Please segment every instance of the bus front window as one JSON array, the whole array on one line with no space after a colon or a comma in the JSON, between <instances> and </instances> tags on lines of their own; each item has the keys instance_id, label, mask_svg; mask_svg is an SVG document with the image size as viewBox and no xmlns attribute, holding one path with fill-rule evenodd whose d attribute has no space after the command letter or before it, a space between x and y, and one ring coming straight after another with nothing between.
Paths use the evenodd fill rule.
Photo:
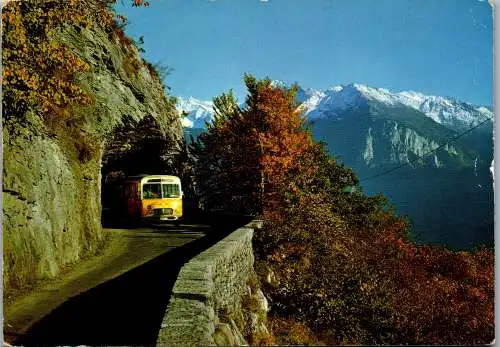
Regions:
<instances>
[{"instance_id":1,"label":"bus front window","mask_svg":"<svg viewBox=\"0 0 500 347\"><path fill-rule=\"evenodd\" d=\"M175 184L163 184L162 186L163 194L163 198L179 198L180 196L180 189L179 185Z\"/></svg>"},{"instance_id":2,"label":"bus front window","mask_svg":"<svg viewBox=\"0 0 500 347\"><path fill-rule=\"evenodd\" d=\"M143 187L143 199L157 199L162 197L161 190L161 185L159 184L144 184Z\"/></svg>"}]
</instances>

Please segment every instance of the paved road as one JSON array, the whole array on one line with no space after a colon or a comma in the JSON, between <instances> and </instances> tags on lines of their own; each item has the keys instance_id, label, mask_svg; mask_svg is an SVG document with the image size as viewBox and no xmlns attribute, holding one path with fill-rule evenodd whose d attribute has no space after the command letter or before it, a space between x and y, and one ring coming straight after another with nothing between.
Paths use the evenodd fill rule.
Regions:
<instances>
[{"instance_id":1,"label":"paved road","mask_svg":"<svg viewBox=\"0 0 500 347\"><path fill-rule=\"evenodd\" d=\"M16 344L85 345L149 345L154 344L170 295L171 290L181 266L192 257L207 247L207 240L203 237L210 227L204 225L182 225L178 227L172 226L153 226L153 228L129 229L106 229L110 236L110 240L103 254L81 262L63 273L59 279L47 282L39 286L36 291L15 300L4 307L4 326L5 340Z\"/></svg>"}]
</instances>

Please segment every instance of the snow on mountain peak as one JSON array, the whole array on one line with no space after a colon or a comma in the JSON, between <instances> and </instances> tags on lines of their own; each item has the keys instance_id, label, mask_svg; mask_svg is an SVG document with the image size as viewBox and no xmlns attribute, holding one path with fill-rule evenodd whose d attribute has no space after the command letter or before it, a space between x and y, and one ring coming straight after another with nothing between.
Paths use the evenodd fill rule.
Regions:
<instances>
[{"instance_id":1,"label":"snow on mountain peak","mask_svg":"<svg viewBox=\"0 0 500 347\"><path fill-rule=\"evenodd\" d=\"M205 128L205 122L211 122L213 113L213 102L209 101L202 101L197 99L193 97L183 98L185 97L178 97L177 108L182 112L186 112L188 115L181 120L183 127L190 128Z\"/></svg>"},{"instance_id":2,"label":"snow on mountain peak","mask_svg":"<svg viewBox=\"0 0 500 347\"><path fill-rule=\"evenodd\" d=\"M194 124L195 123L188 118L187 117L183 117L181 120L182 127L187 128L192 128Z\"/></svg>"},{"instance_id":3,"label":"snow on mountain peak","mask_svg":"<svg viewBox=\"0 0 500 347\"><path fill-rule=\"evenodd\" d=\"M190 97L186 99L182 97L178 97L178 108L182 110L187 112L191 112L193 111L201 108L205 111L211 111L213 104L211 101L202 101L197 99L193 97Z\"/></svg>"},{"instance_id":4,"label":"snow on mountain peak","mask_svg":"<svg viewBox=\"0 0 500 347\"><path fill-rule=\"evenodd\" d=\"M325 112L334 113L338 111L366 106L367 101L376 101L391 105L396 103L390 92L386 89L369 87L363 84L351 83L350 84L338 85L330 87L324 92L325 96L320 102L316 103L314 108L306 107L306 114L310 114L311 118L323 117Z\"/></svg>"},{"instance_id":5,"label":"snow on mountain peak","mask_svg":"<svg viewBox=\"0 0 500 347\"><path fill-rule=\"evenodd\" d=\"M329 88L327 89L335 92L339 92L342 91L344 87L341 85L337 85Z\"/></svg>"},{"instance_id":6,"label":"snow on mountain peak","mask_svg":"<svg viewBox=\"0 0 500 347\"><path fill-rule=\"evenodd\" d=\"M352 83L333 86L324 91L320 91L310 88L306 89L300 88L297 93L297 98L309 119L329 117L335 117L347 110L356 110L366 106L371 102L375 102L390 106L400 105L410 107L421 112L438 123L458 131L469 129L488 117L492 118L493 114L487 107L476 107L469 103L461 102L449 97L435 96L426 95L420 92L410 91L392 92L387 89L370 87L363 84ZM192 97L187 98L179 97L177 107L189 115L182 120L184 127L205 128L205 122L211 122L213 113L213 103L209 101L202 101ZM285 86L283 81L273 81L274 85Z\"/></svg>"},{"instance_id":7,"label":"snow on mountain peak","mask_svg":"<svg viewBox=\"0 0 500 347\"><path fill-rule=\"evenodd\" d=\"M281 80L272 80L271 82L273 86L278 87L287 87L287 83Z\"/></svg>"},{"instance_id":8,"label":"snow on mountain peak","mask_svg":"<svg viewBox=\"0 0 500 347\"><path fill-rule=\"evenodd\" d=\"M487 117L493 117L493 113L485 107L476 107L469 103L461 102L449 97L435 96L431 96L418 92L412 91L392 92L387 89L370 87L362 84L352 83L350 84L334 86L329 88L323 93L326 95L319 100L315 99L313 103L305 99L304 104L305 111L309 118L321 118L337 114L348 109L358 108L366 105L370 101L384 104L390 106L401 105L410 107L421 112L438 123L445 125L456 130L464 130L479 123ZM309 90L309 94L313 95L313 91ZM319 95L319 91L315 95Z\"/></svg>"}]
</instances>

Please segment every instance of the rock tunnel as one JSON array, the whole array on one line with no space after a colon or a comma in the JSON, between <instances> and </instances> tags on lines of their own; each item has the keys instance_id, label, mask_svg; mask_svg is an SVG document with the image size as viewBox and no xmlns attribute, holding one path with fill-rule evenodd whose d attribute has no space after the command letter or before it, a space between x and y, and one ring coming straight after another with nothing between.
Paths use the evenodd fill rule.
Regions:
<instances>
[{"instance_id":1,"label":"rock tunnel","mask_svg":"<svg viewBox=\"0 0 500 347\"><path fill-rule=\"evenodd\" d=\"M122 125L116 128L106 145L102 156L101 179L101 187L102 223L104 227L111 227L118 224L123 224L126 214L126 205L124 205L124 181L127 177L142 174L169 174L182 176L182 156L185 146L181 140L175 141L172 136L167 136L153 116L148 116L137 123L129 118L125 119Z\"/></svg>"}]
</instances>

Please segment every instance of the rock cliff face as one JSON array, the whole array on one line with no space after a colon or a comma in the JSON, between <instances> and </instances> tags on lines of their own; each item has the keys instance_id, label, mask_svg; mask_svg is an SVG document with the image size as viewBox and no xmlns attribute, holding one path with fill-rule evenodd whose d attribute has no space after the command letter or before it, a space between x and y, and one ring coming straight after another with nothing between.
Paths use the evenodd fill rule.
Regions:
<instances>
[{"instance_id":1,"label":"rock cliff face","mask_svg":"<svg viewBox=\"0 0 500 347\"><path fill-rule=\"evenodd\" d=\"M397 166L407 164L409 169L446 169L453 170L469 168L473 167L475 158L482 154L478 149L471 146L468 142L450 141L457 134L449 129L427 118L418 115L416 111L409 108L390 109L380 107L376 107L342 113L342 117L318 119L314 121L313 132L316 138L327 141L330 151L335 154L340 154L345 164L353 167L361 177L372 175L377 172ZM483 163L487 165L488 161L485 154Z\"/></svg>"},{"instance_id":2,"label":"rock cliff face","mask_svg":"<svg viewBox=\"0 0 500 347\"><path fill-rule=\"evenodd\" d=\"M125 43L116 33L111 35L102 28L96 27L89 29L68 26L55 35L57 40L69 46L75 54L89 64L91 68L89 72L77 77L80 85L94 99L91 107L72 107L63 124L50 124L34 111L30 110L22 117L6 117L12 120L3 123L3 202L4 288L8 290L21 287L38 279L56 276L63 266L77 261L84 256L97 252L103 243L104 237L101 226L101 179L108 171L117 170L127 171L119 165L135 163L138 146L153 139L157 145L150 149L151 157L157 157L158 164L145 169L167 170L169 166L167 159L175 156L182 141L182 129L179 115L164 93L162 82L149 65L143 62L134 45ZM109 163L111 157L113 164L102 169L103 163Z\"/></svg>"},{"instance_id":3,"label":"rock cliff face","mask_svg":"<svg viewBox=\"0 0 500 347\"><path fill-rule=\"evenodd\" d=\"M360 179L365 192L372 195L382 191L395 206L400 214L409 216L413 224L412 236L416 241L439 244L457 248L471 248L480 244L493 244L493 216L491 212L493 204L492 178L489 171L492 158L492 125L487 123L463 135L432 120L411 107L395 106L389 107L372 101L368 106L349 109L339 112L323 113L323 117L314 120L312 129L316 139L325 140L331 153L339 156L344 164L353 168Z\"/></svg>"}]
</instances>

